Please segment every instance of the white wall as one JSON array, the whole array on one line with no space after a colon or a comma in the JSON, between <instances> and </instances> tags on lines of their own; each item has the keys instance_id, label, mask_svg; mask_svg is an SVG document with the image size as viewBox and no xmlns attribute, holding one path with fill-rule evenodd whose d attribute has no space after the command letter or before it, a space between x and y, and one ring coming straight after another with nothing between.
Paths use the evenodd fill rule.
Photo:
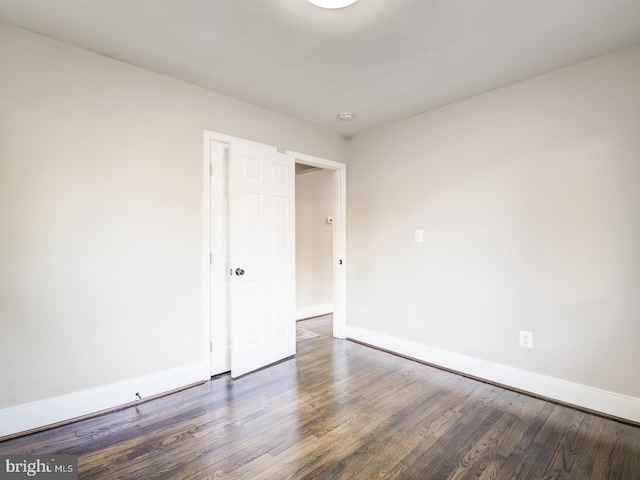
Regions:
<instances>
[{"instance_id":1,"label":"white wall","mask_svg":"<svg viewBox=\"0 0 640 480\"><path fill-rule=\"evenodd\" d=\"M326 223L326 217L333 217L333 174L332 170L318 169L296 175L296 306L299 319L333 312L333 226Z\"/></svg>"},{"instance_id":2,"label":"white wall","mask_svg":"<svg viewBox=\"0 0 640 480\"><path fill-rule=\"evenodd\" d=\"M631 397L632 415L640 421L638 367L640 359L640 177L640 45L541 76L368 132L352 139L349 145L348 222L348 319L352 337L360 335L400 344L410 341L415 355L422 349L425 358L456 358L469 366L481 360L488 369L509 366L516 380L529 371L539 380L589 387L599 392ZM532 330L534 349L518 347L518 330ZM425 242L419 245L412 240L416 228L425 229ZM536 390L529 382L517 386Z\"/></svg>"},{"instance_id":3,"label":"white wall","mask_svg":"<svg viewBox=\"0 0 640 480\"><path fill-rule=\"evenodd\" d=\"M570 67L358 136L350 142L348 206L349 327L430 348L640 399L640 384L637 380L640 295L640 46ZM107 384L136 388L140 379L164 377L166 385L187 380L206 359L202 350L202 131L215 131L345 163L345 142L334 134L179 81L103 57L0 23L0 364L0 435L9 431L6 420L47 410L50 405L81 405L91 412L104 407L92 392L105 392ZM535 348L528 351L517 346L518 329L533 330ZM128 402L134 392L119 388L108 402ZM425 228L425 243L413 244L413 229ZM42 425L54 418L46 415L31 420Z\"/></svg>"},{"instance_id":4,"label":"white wall","mask_svg":"<svg viewBox=\"0 0 640 480\"><path fill-rule=\"evenodd\" d=\"M203 131L210 130L344 162L346 142L333 133L255 107L203 89L0 23L0 364L0 424L9 414L27 416L35 410L12 410L8 407L31 405L42 411L52 397L78 402L91 411L106 407L104 403L90 404L104 386L125 384L129 390L136 388L138 380L166 375L163 385L171 388L200 375L196 368L206 365L203 343L202 279ZM135 391L118 392L107 404L133 400ZM89 391L96 393L88 402L64 396ZM53 415L31 422L48 423ZM69 415L82 412L71 409Z\"/></svg>"}]
</instances>

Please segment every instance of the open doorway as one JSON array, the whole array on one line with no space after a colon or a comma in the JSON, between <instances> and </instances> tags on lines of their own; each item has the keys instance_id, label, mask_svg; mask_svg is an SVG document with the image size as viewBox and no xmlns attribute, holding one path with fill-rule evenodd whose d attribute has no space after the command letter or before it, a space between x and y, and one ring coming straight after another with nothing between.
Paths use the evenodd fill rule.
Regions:
<instances>
[{"instance_id":1,"label":"open doorway","mask_svg":"<svg viewBox=\"0 0 640 480\"><path fill-rule=\"evenodd\" d=\"M295 201L296 205L296 321L333 313L333 173L329 170L296 163Z\"/></svg>"},{"instance_id":2,"label":"open doorway","mask_svg":"<svg viewBox=\"0 0 640 480\"><path fill-rule=\"evenodd\" d=\"M330 171L332 175L333 214L332 235L332 263L333 311L333 337L342 339L346 338L346 212L346 165L344 164L293 151L285 152L293 156L297 165L303 165Z\"/></svg>"},{"instance_id":3,"label":"open doorway","mask_svg":"<svg viewBox=\"0 0 640 480\"><path fill-rule=\"evenodd\" d=\"M233 224L236 220L250 217L231 213L230 199L233 191L237 192L239 183L229 181L232 152L255 150L255 154L246 156L246 161L251 161L249 167L234 170L248 175L259 171L251 167L261 155L287 157L292 172L294 163L330 170L332 177L333 211L332 241L333 336L337 338L346 338L346 261L345 257L346 243L345 227L346 165L339 163L295 152L278 153L276 147L256 143L212 132L205 132L204 195L203 284L204 288L203 305L205 335L203 343L212 375L233 370L232 352L239 352L233 342L246 337L241 333L248 331L238 327L239 323L234 321L238 314L238 309L230 309L230 299L233 295L231 281L238 287L238 275L248 278L250 272L242 265L231 268L232 258L230 244L243 245L247 242L231 242L230 232L239 231ZM292 343L295 347L295 301L293 308L281 318L288 319L286 330L293 329ZM286 166L270 174L250 178L269 178L273 181L280 181ZM262 329L251 329L250 332L262 333ZM270 238L270 235L262 235L258 238ZM287 223L272 222L273 226ZM234 327L239 334L231 334ZM233 165L239 165L236 158ZM287 245L286 241L277 245ZM242 203L235 202L236 207Z\"/></svg>"}]
</instances>

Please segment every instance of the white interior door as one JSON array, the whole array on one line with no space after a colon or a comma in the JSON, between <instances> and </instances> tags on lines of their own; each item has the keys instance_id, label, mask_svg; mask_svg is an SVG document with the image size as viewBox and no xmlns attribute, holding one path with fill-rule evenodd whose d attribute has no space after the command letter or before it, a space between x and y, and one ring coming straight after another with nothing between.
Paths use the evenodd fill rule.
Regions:
<instances>
[{"instance_id":1,"label":"white interior door","mask_svg":"<svg viewBox=\"0 0 640 480\"><path fill-rule=\"evenodd\" d=\"M230 263L231 377L237 377L295 354L296 344L295 329L295 212L294 157L248 142L232 139L229 145L229 238Z\"/></svg>"}]
</instances>

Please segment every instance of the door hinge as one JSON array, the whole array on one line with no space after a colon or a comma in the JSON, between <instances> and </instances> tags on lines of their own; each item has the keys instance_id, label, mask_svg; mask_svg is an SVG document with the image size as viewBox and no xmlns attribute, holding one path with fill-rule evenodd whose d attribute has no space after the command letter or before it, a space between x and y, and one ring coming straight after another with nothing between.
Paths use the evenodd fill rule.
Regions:
<instances>
[{"instance_id":1,"label":"door hinge","mask_svg":"<svg viewBox=\"0 0 640 480\"><path fill-rule=\"evenodd\" d=\"M213 262L213 256L211 252L209 255L210 264L214 263Z\"/></svg>"},{"instance_id":2,"label":"door hinge","mask_svg":"<svg viewBox=\"0 0 640 480\"><path fill-rule=\"evenodd\" d=\"M214 342L210 341L210 353L214 352L213 351L213 343Z\"/></svg>"},{"instance_id":3,"label":"door hinge","mask_svg":"<svg viewBox=\"0 0 640 480\"><path fill-rule=\"evenodd\" d=\"M213 167L211 162L209 165L210 169L209 167L209 175L211 176L213 172Z\"/></svg>"}]
</instances>

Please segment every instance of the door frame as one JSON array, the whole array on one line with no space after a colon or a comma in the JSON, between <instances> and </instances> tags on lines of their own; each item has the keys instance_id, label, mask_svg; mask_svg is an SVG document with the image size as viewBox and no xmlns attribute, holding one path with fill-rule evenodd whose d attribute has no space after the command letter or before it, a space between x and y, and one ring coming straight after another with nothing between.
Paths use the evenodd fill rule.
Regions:
<instances>
[{"instance_id":1,"label":"door frame","mask_svg":"<svg viewBox=\"0 0 640 480\"><path fill-rule=\"evenodd\" d=\"M287 150L286 153L294 156L296 163L332 171L333 179L333 216L334 220L333 227L333 302L334 306L333 319L333 337L340 339L346 339L346 164L325 159L293 151Z\"/></svg>"},{"instance_id":2,"label":"door frame","mask_svg":"<svg viewBox=\"0 0 640 480\"><path fill-rule=\"evenodd\" d=\"M203 328L203 354L210 374L217 374L222 372L213 370L211 360L214 342L212 337L213 323L222 313L213 312L211 306L213 297L211 275L212 270L222 269L227 270L226 253L222 246L213 242L212 227L227 224L223 206L213 204L213 199L220 196L221 183L216 175L222 172L214 171L211 163L212 141L228 145L233 137L277 152L277 147L205 130L204 135L203 178L203 205L202 274L203 290L202 294ZM333 336L340 339L346 339L346 164L288 150L282 153L293 155L297 163L333 171L333 293L334 297Z\"/></svg>"}]
</instances>

